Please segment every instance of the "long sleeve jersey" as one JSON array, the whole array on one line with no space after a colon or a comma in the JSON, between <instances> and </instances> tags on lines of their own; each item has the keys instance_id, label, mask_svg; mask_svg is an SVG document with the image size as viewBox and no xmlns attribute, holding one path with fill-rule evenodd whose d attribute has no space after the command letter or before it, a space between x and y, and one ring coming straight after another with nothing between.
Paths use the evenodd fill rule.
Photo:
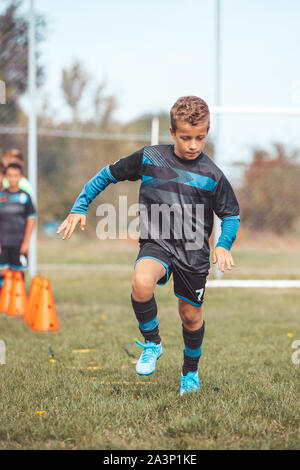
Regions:
<instances>
[{"instance_id":1,"label":"long sleeve jersey","mask_svg":"<svg viewBox=\"0 0 300 470\"><path fill-rule=\"evenodd\" d=\"M0 242L2 246L19 246L22 242L24 237L28 218L36 217L36 212L30 196L22 190L15 192L10 192L9 189L0 190Z\"/></svg>"},{"instance_id":2,"label":"long sleeve jersey","mask_svg":"<svg viewBox=\"0 0 300 470\"><path fill-rule=\"evenodd\" d=\"M114 163L106 166L86 184L76 201L71 212L85 214L89 205L99 193L105 189L109 184L127 180L132 181L141 180L139 196L140 244L151 241L161 246L169 252L180 267L191 271L207 273L209 268L209 238L212 232L214 212L222 221L222 233L217 244L229 250L234 242L239 224L239 206L232 187L223 173L203 151L195 160L183 160L174 153L174 145L158 145L156 146L147 146L126 157L120 159Z\"/></svg>"}]
</instances>

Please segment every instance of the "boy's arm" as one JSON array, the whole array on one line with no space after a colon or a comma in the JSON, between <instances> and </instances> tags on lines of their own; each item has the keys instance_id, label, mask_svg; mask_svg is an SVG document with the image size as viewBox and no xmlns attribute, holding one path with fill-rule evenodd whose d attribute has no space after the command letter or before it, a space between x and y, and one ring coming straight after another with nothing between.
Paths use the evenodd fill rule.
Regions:
<instances>
[{"instance_id":1,"label":"boy's arm","mask_svg":"<svg viewBox=\"0 0 300 470\"><path fill-rule=\"evenodd\" d=\"M33 216L31 216L27 218L27 221L23 241L20 248L20 253L22 254L26 254L27 256L29 249L30 240L35 224L35 217Z\"/></svg>"},{"instance_id":2,"label":"boy's arm","mask_svg":"<svg viewBox=\"0 0 300 470\"><path fill-rule=\"evenodd\" d=\"M90 204L100 192L101 192L110 184L126 180L135 181L141 178L141 171L143 155L143 149L138 151L127 157L120 159L113 164L107 165L86 184L76 200L67 218L63 221L58 230L57 233L58 234L64 231L63 239L71 237L78 223L80 222L82 231L84 230L86 223L86 213Z\"/></svg>"},{"instance_id":3,"label":"boy's arm","mask_svg":"<svg viewBox=\"0 0 300 470\"><path fill-rule=\"evenodd\" d=\"M213 196L213 209L217 216L222 220L221 225L221 234L214 250L213 250L212 260L214 265L218 261L218 266L221 271L224 272L226 266L229 271L234 264L234 262L230 250L236 238L236 236L239 226L240 221L239 212L239 205L233 190L230 184L223 174L217 186Z\"/></svg>"},{"instance_id":4,"label":"boy's arm","mask_svg":"<svg viewBox=\"0 0 300 470\"><path fill-rule=\"evenodd\" d=\"M35 225L36 213L35 208L29 195L27 194L28 199L25 205L25 213L27 220L26 224L24 237L20 248L20 253L22 254L26 254L27 256L29 249L30 239Z\"/></svg>"}]
</instances>

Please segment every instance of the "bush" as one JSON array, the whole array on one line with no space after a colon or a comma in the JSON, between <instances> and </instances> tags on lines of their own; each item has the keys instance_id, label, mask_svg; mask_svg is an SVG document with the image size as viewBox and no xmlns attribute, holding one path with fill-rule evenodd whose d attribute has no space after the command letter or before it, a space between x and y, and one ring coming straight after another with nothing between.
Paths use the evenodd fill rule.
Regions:
<instances>
[{"instance_id":1,"label":"bush","mask_svg":"<svg viewBox=\"0 0 300 470\"><path fill-rule=\"evenodd\" d=\"M300 216L300 194L299 190L300 184L300 164L297 158L300 152L296 151L289 155L281 144L274 144L275 150L274 155L263 150L255 150L253 156L251 163L246 168L242 184L238 193L238 197L241 208L241 215L244 226L256 231L264 231L268 230L282 235L291 229Z\"/></svg>"}]
</instances>

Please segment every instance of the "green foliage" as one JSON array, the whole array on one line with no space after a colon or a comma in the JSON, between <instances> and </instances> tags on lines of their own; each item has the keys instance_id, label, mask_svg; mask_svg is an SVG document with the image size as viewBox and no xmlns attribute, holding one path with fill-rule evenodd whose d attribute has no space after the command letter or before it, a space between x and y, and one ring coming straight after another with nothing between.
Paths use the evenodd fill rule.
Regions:
<instances>
[{"instance_id":1,"label":"green foliage","mask_svg":"<svg viewBox=\"0 0 300 470\"><path fill-rule=\"evenodd\" d=\"M253 158L251 162L246 169L241 187L238 193L238 197L241 208L241 214L243 225L255 231L263 231L268 230L279 234L283 234L289 232L299 218L300 196L298 189L300 186L300 164L297 158L300 152L294 152L290 155L281 143L274 146L274 154L261 150L254 151Z\"/></svg>"},{"instance_id":2,"label":"green foliage","mask_svg":"<svg viewBox=\"0 0 300 470\"><path fill-rule=\"evenodd\" d=\"M20 96L26 91L28 84L28 31L29 25L27 16L21 15L20 10L22 4L22 0L10 0L5 2L6 7L0 18L0 80L5 81L6 91L6 104L0 106L0 125L9 125L19 123L24 117L18 103ZM27 144L21 136L10 134L0 134L0 151L4 151L10 148L19 148L26 156ZM47 27L45 18L41 15L36 15L36 37L37 49L39 45L45 38L46 31ZM37 50L36 59L37 65L37 86L41 86L44 81L44 68L41 63L40 58L40 51ZM21 124L26 125L27 119Z\"/></svg>"},{"instance_id":3,"label":"green foliage","mask_svg":"<svg viewBox=\"0 0 300 470\"><path fill-rule=\"evenodd\" d=\"M16 121L17 113L17 104L19 96L25 92L27 88L28 70L28 34L29 24L27 18L20 16L20 8L23 2L19 0L13 0L8 3L6 10L0 17L0 80L4 81L6 86L7 104L0 107L0 122L6 124ZM46 23L44 17L39 15L37 18L37 35L36 37L38 45L44 38ZM39 52L37 56L38 61L37 66L37 85L41 85L44 79L44 72L43 68L39 63Z\"/></svg>"}]
</instances>

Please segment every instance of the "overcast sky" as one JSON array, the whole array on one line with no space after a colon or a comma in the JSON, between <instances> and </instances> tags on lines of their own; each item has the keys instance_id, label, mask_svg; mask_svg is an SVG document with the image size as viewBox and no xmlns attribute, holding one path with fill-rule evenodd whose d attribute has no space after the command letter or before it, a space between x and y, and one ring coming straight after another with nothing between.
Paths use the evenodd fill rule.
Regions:
<instances>
[{"instance_id":1,"label":"overcast sky","mask_svg":"<svg viewBox=\"0 0 300 470\"><path fill-rule=\"evenodd\" d=\"M115 95L119 104L115 117L125 123L146 112L168 111L178 96L193 94L204 98L210 106L214 104L215 0L109 0L35 0L36 9L47 17L49 24L47 39L41 49L41 59L46 71L46 84L39 93L40 102L47 96L59 120L68 117L69 113L63 102L60 89L62 67L70 67L74 59L80 59L97 83L106 78L109 92ZM221 55L221 96L223 105L278 106L300 106L300 94L292 88L300 81L299 45L300 41L300 0L221 0ZM236 117L223 117L222 126L222 145L225 161L246 157L250 145L267 145L274 141L284 141L292 147L300 147L299 126L300 117ZM29 7L29 0L24 0L24 7Z\"/></svg>"}]
</instances>

